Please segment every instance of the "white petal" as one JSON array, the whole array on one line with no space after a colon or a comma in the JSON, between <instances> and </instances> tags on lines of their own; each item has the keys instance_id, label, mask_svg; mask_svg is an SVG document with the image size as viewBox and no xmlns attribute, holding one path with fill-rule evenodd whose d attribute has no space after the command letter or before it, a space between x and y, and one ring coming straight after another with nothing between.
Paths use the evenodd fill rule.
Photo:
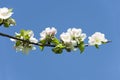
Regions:
<instances>
[{"instance_id":1,"label":"white petal","mask_svg":"<svg viewBox=\"0 0 120 80\"><path fill-rule=\"evenodd\" d=\"M40 33L40 38L41 36L40 40L44 40L46 37L46 33L47 32L43 31Z\"/></svg>"},{"instance_id":2,"label":"white petal","mask_svg":"<svg viewBox=\"0 0 120 80\"><path fill-rule=\"evenodd\" d=\"M82 41L84 41L86 38L87 37L85 33L82 33L81 36Z\"/></svg>"},{"instance_id":3,"label":"white petal","mask_svg":"<svg viewBox=\"0 0 120 80\"><path fill-rule=\"evenodd\" d=\"M95 44L100 45L101 45L103 41L104 42L107 42L107 39L106 39L104 34L99 32L95 32L92 36L87 39L89 39L88 43L91 45L97 45Z\"/></svg>"},{"instance_id":4,"label":"white petal","mask_svg":"<svg viewBox=\"0 0 120 80\"><path fill-rule=\"evenodd\" d=\"M30 37L33 37L34 35L33 31L29 31L29 33L28 33Z\"/></svg>"},{"instance_id":5,"label":"white petal","mask_svg":"<svg viewBox=\"0 0 120 80\"><path fill-rule=\"evenodd\" d=\"M73 46L77 46L77 41L73 40L71 42Z\"/></svg>"},{"instance_id":6,"label":"white petal","mask_svg":"<svg viewBox=\"0 0 120 80\"><path fill-rule=\"evenodd\" d=\"M10 40L14 42L16 42L16 40L11 38Z\"/></svg>"},{"instance_id":7,"label":"white petal","mask_svg":"<svg viewBox=\"0 0 120 80\"><path fill-rule=\"evenodd\" d=\"M61 40L65 43L69 43L71 41L71 37L69 33L65 33L63 32L60 36Z\"/></svg>"},{"instance_id":8,"label":"white petal","mask_svg":"<svg viewBox=\"0 0 120 80\"><path fill-rule=\"evenodd\" d=\"M8 8L4 7L2 8L0 8L0 18L2 19L6 19L12 16L13 12L10 12Z\"/></svg>"},{"instance_id":9,"label":"white petal","mask_svg":"<svg viewBox=\"0 0 120 80\"><path fill-rule=\"evenodd\" d=\"M36 47L33 47L32 50L36 50Z\"/></svg>"},{"instance_id":10,"label":"white petal","mask_svg":"<svg viewBox=\"0 0 120 80\"><path fill-rule=\"evenodd\" d=\"M38 43L38 40L36 38L30 37L30 42Z\"/></svg>"}]
</instances>

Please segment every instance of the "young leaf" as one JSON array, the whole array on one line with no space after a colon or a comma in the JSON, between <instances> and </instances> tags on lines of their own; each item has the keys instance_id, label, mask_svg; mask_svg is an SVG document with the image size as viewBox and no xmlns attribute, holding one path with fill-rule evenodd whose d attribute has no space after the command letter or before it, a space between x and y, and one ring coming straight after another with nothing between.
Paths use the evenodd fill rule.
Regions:
<instances>
[{"instance_id":1,"label":"young leaf","mask_svg":"<svg viewBox=\"0 0 120 80\"><path fill-rule=\"evenodd\" d=\"M57 54L61 54L62 53L64 48L66 47L61 44L59 44L54 48L51 50Z\"/></svg>"},{"instance_id":2,"label":"young leaf","mask_svg":"<svg viewBox=\"0 0 120 80\"><path fill-rule=\"evenodd\" d=\"M8 28L10 26L9 22L4 22L4 27Z\"/></svg>"},{"instance_id":3,"label":"young leaf","mask_svg":"<svg viewBox=\"0 0 120 80\"><path fill-rule=\"evenodd\" d=\"M46 40L40 40L40 43L44 45L45 43L46 45Z\"/></svg>"},{"instance_id":4,"label":"young leaf","mask_svg":"<svg viewBox=\"0 0 120 80\"><path fill-rule=\"evenodd\" d=\"M95 46L98 50L99 49L99 45L96 44Z\"/></svg>"},{"instance_id":5,"label":"young leaf","mask_svg":"<svg viewBox=\"0 0 120 80\"><path fill-rule=\"evenodd\" d=\"M61 54L63 50L61 48L57 47L56 47L52 49L53 52L57 54Z\"/></svg>"},{"instance_id":6,"label":"young leaf","mask_svg":"<svg viewBox=\"0 0 120 80\"><path fill-rule=\"evenodd\" d=\"M58 39L57 38L53 38L51 42L56 45L58 45L60 43Z\"/></svg>"},{"instance_id":7,"label":"young leaf","mask_svg":"<svg viewBox=\"0 0 120 80\"><path fill-rule=\"evenodd\" d=\"M25 32L25 30L21 30L20 32L21 36L24 36Z\"/></svg>"},{"instance_id":8,"label":"young leaf","mask_svg":"<svg viewBox=\"0 0 120 80\"><path fill-rule=\"evenodd\" d=\"M0 24L4 23L3 22L3 19L0 19Z\"/></svg>"},{"instance_id":9,"label":"young leaf","mask_svg":"<svg viewBox=\"0 0 120 80\"><path fill-rule=\"evenodd\" d=\"M82 54L84 52L85 46L84 42L81 42L78 46L78 47Z\"/></svg>"},{"instance_id":10,"label":"young leaf","mask_svg":"<svg viewBox=\"0 0 120 80\"><path fill-rule=\"evenodd\" d=\"M102 44L106 44L106 42L102 42Z\"/></svg>"},{"instance_id":11,"label":"young leaf","mask_svg":"<svg viewBox=\"0 0 120 80\"><path fill-rule=\"evenodd\" d=\"M39 46L39 47L41 50L42 52L44 50L44 46Z\"/></svg>"},{"instance_id":12,"label":"young leaf","mask_svg":"<svg viewBox=\"0 0 120 80\"><path fill-rule=\"evenodd\" d=\"M16 46L18 46L22 43L19 41L17 41L15 45Z\"/></svg>"},{"instance_id":13,"label":"young leaf","mask_svg":"<svg viewBox=\"0 0 120 80\"><path fill-rule=\"evenodd\" d=\"M38 47L41 49L42 52L44 49L44 45L46 44L46 40L42 40L40 41L41 45L41 46Z\"/></svg>"}]
</instances>

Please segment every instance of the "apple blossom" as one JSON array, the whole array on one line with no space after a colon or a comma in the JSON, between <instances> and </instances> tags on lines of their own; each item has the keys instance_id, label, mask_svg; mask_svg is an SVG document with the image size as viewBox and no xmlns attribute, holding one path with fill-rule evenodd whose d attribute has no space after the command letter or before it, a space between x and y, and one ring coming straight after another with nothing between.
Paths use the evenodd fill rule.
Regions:
<instances>
[{"instance_id":1,"label":"apple blossom","mask_svg":"<svg viewBox=\"0 0 120 80\"><path fill-rule=\"evenodd\" d=\"M64 32L60 35L60 39L65 43L70 43L71 41L71 37L69 33L64 33Z\"/></svg>"},{"instance_id":2,"label":"apple blossom","mask_svg":"<svg viewBox=\"0 0 120 80\"><path fill-rule=\"evenodd\" d=\"M57 32L57 30L53 27L51 28L49 27L47 28L40 33L40 40L42 40L46 39L47 36L51 36L52 37L53 35L54 37Z\"/></svg>"},{"instance_id":3,"label":"apple blossom","mask_svg":"<svg viewBox=\"0 0 120 80\"><path fill-rule=\"evenodd\" d=\"M46 35L47 35L45 31L42 31L40 34L40 38L41 36L40 40L45 40L46 39Z\"/></svg>"},{"instance_id":4,"label":"apple blossom","mask_svg":"<svg viewBox=\"0 0 120 80\"><path fill-rule=\"evenodd\" d=\"M30 39L30 42L38 43L38 40L35 38L34 37L30 37L29 41Z\"/></svg>"},{"instance_id":5,"label":"apple blossom","mask_svg":"<svg viewBox=\"0 0 120 80\"><path fill-rule=\"evenodd\" d=\"M78 49L74 46L79 46L79 49L82 50L81 53L84 49L84 39L86 38L86 34L84 33L82 33L82 29L78 28L79 29L75 28L69 28L66 33L63 32L60 36L60 38L63 42L66 47L67 52L68 51L72 51L71 50L75 51ZM82 44L81 45L81 43L82 43Z\"/></svg>"},{"instance_id":6,"label":"apple blossom","mask_svg":"<svg viewBox=\"0 0 120 80\"><path fill-rule=\"evenodd\" d=\"M30 49L31 50L35 50L36 49L33 44L29 44L28 42L20 41L21 40L9 39L14 42L15 42L14 48L15 46L16 51L22 51L26 53L28 53ZM34 43L38 43L38 41L35 37L34 39L34 35L33 31L29 30L21 30L20 33L15 32L15 34L16 38L23 39L23 40L27 40Z\"/></svg>"},{"instance_id":7,"label":"apple blossom","mask_svg":"<svg viewBox=\"0 0 120 80\"><path fill-rule=\"evenodd\" d=\"M67 30L68 34L69 32L72 38L78 40L76 39L81 39L81 41L84 41L85 37L86 39L86 34L84 33L82 33L82 29L78 28L79 29L75 28L70 28ZM78 41L78 43L79 43L79 42Z\"/></svg>"},{"instance_id":8,"label":"apple blossom","mask_svg":"<svg viewBox=\"0 0 120 80\"><path fill-rule=\"evenodd\" d=\"M83 31L79 28L78 29L76 28L69 28L66 33L62 33L60 37L63 42L66 42L66 40L70 42L74 40L76 43L77 44L79 44L82 40L83 42L86 37L86 34L81 32Z\"/></svg>"},{"instance_id":9,"label":"apple blossom","mask_svg":"<svg viewBox=\"0 0 120 80\"><path fill-rule=\"evenodd\" d=\"M36 50L36 47L32 46L33 47L25 47L21 45L16 47L15 45L16 52L21 51L25 53L27 53L31 50ZM29 46L31 46L30 44Z\"/></svg>"},{"instance_id":10,"label":"apple blossom","mask_svg":"<svg viewBox=\"0 0 120 80\"><path fill-rule=\"evenodd\" d=\"M74 28L70 28L66 31L69 33L70 33L71 37L80 37L80 36L82 32L82 31L83 30Z\"/></svg>"},{"instance_id":11,"label":"apple blossom","mask_svg":"<svg viewBox=\"0 0 120 80\"><path fill-rule=\"evenodd\" d=\"M0 9L0 19L7 19L11 17L13 13L12 10L5 7L1 8Z\"/></svg>"},{"instance_id":12,"label":"apple blossom","mask_svg":"<svg viewBox=\"0 0 120 80\"><path fill-rule=\"evenodd\" d=\"M49 27L45 29L46 34L49 35L54 35L58 32L57 31L54 27L51 28Z\"/></svg>"},{"instance_id":13,"label":"apple blossom","mask_svg":"<svg viewBox=\"0 0 120 80\"><path fill-rule=\"evenodd\" d=\"M105 43L109 40L106 39L104 34L100 32L95 32L93 35L88 38L89 39L88 43L91 45L102 45L100 44Z\"/></svg>"}]
</instances>

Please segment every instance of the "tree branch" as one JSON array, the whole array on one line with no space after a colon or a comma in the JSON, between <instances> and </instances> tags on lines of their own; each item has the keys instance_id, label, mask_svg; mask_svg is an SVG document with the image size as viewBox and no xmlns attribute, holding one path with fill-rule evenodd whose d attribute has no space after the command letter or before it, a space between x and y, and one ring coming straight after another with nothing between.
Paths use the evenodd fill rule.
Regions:
<instances>
[{"instance_id":1,"label":"tree branch","mask_svg":"<svg viewBox=\"0 0 120 80\"><path fill-rule=\"evenodd\" d=\"M30 44L33 44L38 46L42 46L51 47L55 47L55 45L47 44L43 45L39 43L30 42L30 41L22 39L17 38L7 34L3 33L0 32L0 36L1 36L13 39L21 41L26 42ZM90 46L89 44L85 44L85 47ZM110 41L105 42L108 43L112 41ZM79 46L74 46L77 47Z\"/></svg>"},{"instance_id":2,"label":"tree branch","mask_svg":"<svg viewBox=\"0 0 120 80\"><path fill-rule=\"evenodd\" d=\"M43 46L42 44L38 43L31 42L27 40L20 39L7 34L1 33L0 31L0 36L1 36L13 39L21 41L26 42L30 44L33 44L39 46ZM45 44L44 46L53 47L55 47L55 45Z\"/></svg>"}]
</instances>

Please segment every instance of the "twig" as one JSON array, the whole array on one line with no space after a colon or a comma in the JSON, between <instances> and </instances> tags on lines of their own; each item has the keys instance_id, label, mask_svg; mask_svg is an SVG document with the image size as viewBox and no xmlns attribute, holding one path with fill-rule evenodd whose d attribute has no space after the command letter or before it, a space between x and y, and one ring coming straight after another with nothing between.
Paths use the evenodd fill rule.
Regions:
<instances>
[{"instance_id":1,"label":"twig","mask_svg":"<svg viewBox=\"0 0 120 80\"><path fill-rule=\"evenodd\" d=\"M9 35L7 34L1 33L0 31L0 36L1 36L13 39L21 41L26 42L30 44L33 44L39 46L43 46L42 44L38 43L31 42L27 40L20 39ZM44 46L53 47L55 47L55 45L45 44Z\"/></svg>"},{"instance_id":2,"label":"twig","mask_svg":"<svg viewBox=\"0 0 120 80\"><path fill-rule=\"evenodd\" d=\"M21 41L26 42L30 44L33 44L39 46L54 47L55 47L55 45L47 44L43 45L39 43L30 42L30 41L17 38L7 34L3 33L0 32L0 36L1 36L13 39ZM85 47L90 46L89 44L85 44ZM110 41L105 42L108 43L112 41ZM74 46L77 47L79 46Z\"/></svg>"}]
</instances>

